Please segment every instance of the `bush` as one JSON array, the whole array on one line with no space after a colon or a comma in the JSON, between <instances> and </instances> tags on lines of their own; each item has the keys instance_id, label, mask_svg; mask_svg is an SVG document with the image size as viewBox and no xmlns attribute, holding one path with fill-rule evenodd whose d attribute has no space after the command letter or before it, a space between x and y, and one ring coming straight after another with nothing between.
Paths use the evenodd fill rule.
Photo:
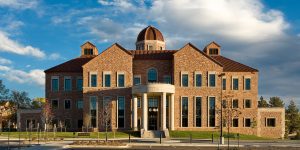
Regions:
<instances>
[{"instance_id":1,"label":"bush","mask_svg":"<svg viewBox=\"0 0 300 150\"><path fill-rule=\"evenodd\" d=\"M300 131L297 131L297 133L295 137L292 139L299 140L300 140Z\"/></svg>"}]
</instances>

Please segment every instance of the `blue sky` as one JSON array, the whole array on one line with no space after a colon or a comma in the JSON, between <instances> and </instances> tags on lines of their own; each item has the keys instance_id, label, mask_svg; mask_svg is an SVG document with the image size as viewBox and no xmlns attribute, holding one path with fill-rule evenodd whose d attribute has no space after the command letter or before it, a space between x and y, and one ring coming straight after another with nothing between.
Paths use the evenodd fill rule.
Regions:
<instances>
[{"instance_id":1,"label":"blue sky","mask_svg":"<svg viewBox=\"0 0 300 150\"><path fill-rule=\"evenodd\" d=\"M201 49L211 41L215 41L222 46L222 55L251 66L260 70L259 95L267 98L271 96L280 96L287 102L293 98L300 105L300 84L296 82L300 80L300 9L299 11L300 1L296 0L246 0L242 1L230 0L211 0L153 1L149 0L141 1L114 0L110 1L100 0L75 0L69 1L53 0L49 1L27 0L0 0L0 77L8 88L27 91L32 98L44 96L44 75L43 70L76 57L80 56L80 45L89 40L96 45L100 51L117 42L126 48L133 49L137 34L145 27L149 25L154 25L162 32L166 40L167 49L179 49L189 41Z\"/></svg>"}]
</instances>

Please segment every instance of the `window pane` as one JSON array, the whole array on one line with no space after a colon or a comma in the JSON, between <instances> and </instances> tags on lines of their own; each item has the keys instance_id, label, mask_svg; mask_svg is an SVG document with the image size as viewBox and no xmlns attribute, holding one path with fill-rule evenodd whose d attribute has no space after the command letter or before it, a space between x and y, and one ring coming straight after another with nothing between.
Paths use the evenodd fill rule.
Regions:
<instances>
[{"instance_id":1,"label":"window pane","mask_svg":"<svg viewBox=\"0 0 300 150\"><path fill-rule=\"evenodd\" d=\"M201 113L202 115L201 111L202 103L202 98L200 97L196 97L196 127L201 127Z\"/></svg>"},{"instance_id":2,"label":"window pane","mask_svg":"<svg viewBox=\"0 0 300 150\"><path fill-rule=\"evenodd\" d=\"M58 100L52 100L51 103L52 101L51 106L53 109L57 109L58 107Z\"/></svg>"},{"instance_id":3,"label":"window pane","mask_svg":"<svg viewBox=\"0 0 300 150\"><path fill-rule=\"evenodd\" d=\"M97 75L96 74L92 74L91 77L91 87L96 87L97 85Z\"/></svg>"},{"instance_id":4,"label":"window pane","mask_svg":"<svg viewBox=\"0 0 300 150\"><path fill-rule=\"evenodd\" d=\"M118 97L118 128L124 128L125 118L125 110L124 112L125 108L125 101L124 97Z\"/></svg>"},{"instance_id":5,"label":"window pane","mask_svg":"<svg viewBox=\"0 0 300 150\"><path fill-rule=\"evenodd\" d=\"M275 127L276 126L276 122L275 118L268 118L267 121L267 127Z\"/></svg>"},{"instance_id":6,"label":"window pane","mask_svg":"<svg viewBox=\"0 0 300 150\"><path fill-rule=\"evenodd\" d=\"M141 78L139 77L134 77L134 85L140 85L141 81Z\"/></svg>"},{"instance_id":7,"label":"window pane","mask_svg":"<svg viewBox=\"0 0 300 150\"><path fill-rule=\"evenodd\" d=\"M196 87L201 87L202 83L202 75L200 74L196 74Z\"/></svg>"},{"instance_id":8,"label":"window pane","mask_svg":"<svg viewBox=\"0 0 300 150\"><path fill-rule=\"evenodd\" d=\"M125 86L124 79L124 74L119 74L118 77L118 87L124 87Z\"/></svg>"},{"instance_id":9,"label":"window pane","mask_svg":"<svg viewBox=\"0 0 300 150\"><path fill-rule=\"evenodd\" d=\"M141 106L141 98L138 98L137 103L137 107L140 108Z\"/></svg>"},{"instance_id":10,"label":"window pane","mask_svg":"<svg viewBox=\"0 0 300 150\"><path fill-rule=\"evenodd\" d=\"M164 83L172 84L171 83L171 77L169 76L164 76Z\"/></svg>"},{"instance_id":11,"label":"window pane","mask_svg":"<svg viewBox=\"0 0 300 150\"><path fill-rule=\"evenodd\" d=\"M77 79L77 83L76 87L77 85L77 90L82 91L83 83L83 79Z\"/></svg>"},{"instance_id":12,"label":"window pane","mask_svg":"<svg viewBox=\"0 0 300 150\"><path fill-rule=\"evenodd\" d=\"M71 91L71 79L65 79L64 83L64 87L65 91Z\"/></svg>"},{"instance_id":13,"label":"window pane","mask_svg":"<svg viewBox=\"0 0 300 150\"><path fill-rule=\"evenodd\" d=\"M157 73L156 69L152 69L154 68L148 70L148 82L157 82Z\"/></svg>"},{"instance_id":14,"label":"window pane","mask_svg":"<svg viewBox=\"0 0 300 150\"><path fill-rule=\"evenodd\" d=\"M226 79L222 79L222 89L225 90L226 90Z\"/></svg>"},{"instance_id":15,"label":"window pane","mask_svg":"<svg viewBox=\"0 0 300 150\"><path fill-rule=\"evenodd\" d=\"M77 107L78 109L82 109L83 107L83 101L82 100L78 100L77 103Z\"/></svg>"},{"instance_id":16,"label":"window pane","mask_svg":"<svg viewBox=\"0 0 300 150\"><path fill-rule=\"evenodd\" d=\"M233 90L238 90L238 88L239 82L238 84L238 79L233 79Z\"/></svg>"},{"instance_id":17,"label":"window pane","mask_svg":"<svg viewBox=\"0 0 300 150\"><path fill-rule=\"evenodd\" d=\"M214 127L215 125L215 97L209 97L209 127Z\"/></svg>"},{"instance_id":18,"label":"window pane","mask_svg":"<svg viewBox=\"0 0 300 150\"><path fill-rule=\"evenodd\" d=\"M188 97L182 97L182 108L181 106L182 112L182 127L188 127Z\"/></svg>"},{"instance_id":19,"label":"window pane","mask_svg":"<svg viewBox=\"0 0 300 150\"><path fill-rule=\"evenodd\" d=\"M188 87L188 74L182 74L182 86L184 87Z\"/></svg>"},{"instance_id":20,"label":"window pane","mask_svg":"<svg viewBox=\"0 0 300 150\"><path fill-rule=\"evenodd\" d=\"M52 79L52 91L58 91L59 87L58 86L58 79Z\"/></svg>"},{"instance_id":21,"label":"window pane","mask_svg":"<svg viewBox=\"0 0 300 150\"><path fill-rule=\"evenodd\" d=\"M105 74L105 87L110 87L111 85L111 78L110 74Z\"/></svg>"},{"instance_id":22,"label":"window pane","mask_svg":"<svg viewBox=\"0 0 300 150\"><path fill-rule=\"evenodd\" d=\"M211 87L215 87L215 83L216 79L215 78L215 74L209 74L209 86Z\"/></svg>"},{"instance_id":23,"label":"window pane","mask_svg":"<svg viewBox=\"0 0 300 150\"><path fill-rule=\"evenodd\" d=\"M234 127L238 127L238 118L234 118L236 119L233 119L232 126Z\"/></svg>"},{"instance_id":24,"label":"window pane","mask_svg":"<svg viewBox=\"0 0 300 150\"><path fill-rule=\"evenodd\" d=\"M245 118L245 127L251 127L251 119L247 118L246 120Z\"/></svg>"},{"instance_id":25,"label":"window pane","mask_svg":"<svg viewBox=\"0 0 300 150\"><path fill-rule=\"evenodd\" d=\"M246 90L250 90L251 88L251 79L247 78L246 80L245 78L245 85L246 83L245 88Z\"/></svg>"},{"instance_id":26,"label":"window pane","mask_svg":"<svg viewBox=\"0 0 300 150\"><path fill-rule=\"evenodd\" d=\"M232 106L233 104L232 108L238 108L238 100L236 99L234 100L233 101Z\"/></svg>"},{"instance_id":27,"label":"window pane","mask_svg":"<svg viewBox=\"0 0 300 150\"><path fill-rule=\"evenodd\" d=\"M65 109L70 109L71 107L71 101L69 100L65 100Z\"/></svg>"},{"instance_id":28,"label":"window pane","mask_svg":"<svg viewBox=\"0 0 300 150\"><path fill-rule=\"evenodd\" d=\"M96 125L97 115L97 101L96 97L90 97L90 111L91 125L92 127L96 127L97 123Z\"/></svg>"},{"instance_id":29,"label":"window pane","mask_svg":"<svg viewBox=\"0 0 300 150\"><path fill-rule=\"evenodd\" d=\"M247 99L246 101L245 99L245 108L251 108L251 100Z\"/></svg>"}]
</instances>

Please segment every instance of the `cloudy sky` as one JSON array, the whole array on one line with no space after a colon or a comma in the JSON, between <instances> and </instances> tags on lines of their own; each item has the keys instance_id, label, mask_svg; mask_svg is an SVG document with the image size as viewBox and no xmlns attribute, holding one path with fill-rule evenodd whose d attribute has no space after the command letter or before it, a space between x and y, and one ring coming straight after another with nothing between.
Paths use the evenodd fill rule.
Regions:
<instances>
[{"instance_id":1,"label":"cloudy sky","mask_svg":"<svg viewBox=\"0 0 300 150\"><path fill-rule=\"evenodd\" d=\"M126 48L133 49L136 38L140 30L149 25L157 27L164 35L167 45L167 49L179 49L189 41L201 49L211 41L215 41L222 46L222 55L236 60L260 70L259 95L267 98L271 96L280 96L287 102L293 98L300 106L300 56L300 12L298 0L203 0L174 0L153 1L149 0L139 1L113 0L109 1L101 0L76 0L68 1L54 0L48 1L44 0L0 0L0 77L8 88L27 91L31 97L44 97L44 75L43 70L76 57L80 56L80 45L87 41L93 42L100 51L117 42Z\"/></svg>"}]
</instances>

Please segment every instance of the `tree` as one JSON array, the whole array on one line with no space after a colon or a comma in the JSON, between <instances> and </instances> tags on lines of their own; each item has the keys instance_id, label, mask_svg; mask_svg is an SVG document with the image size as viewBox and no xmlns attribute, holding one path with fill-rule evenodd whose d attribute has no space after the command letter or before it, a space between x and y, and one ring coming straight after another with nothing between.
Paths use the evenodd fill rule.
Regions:
<instances>
[{"instance_id":1,"label":"tree","mask_svg":"<svg viewBox=\"0 0 300 150\"><path fill-rule=\"evenodd\" d=\"M284 104L282 100L278 97L270 97L269 103L270 107L284 107Z\"/></svg>"},{"instance_id":2,"label":"tree","mask_svg":"<svg viewBox=\"0 0 300 150\"><path fill-rule=\"evenodd\" d=\"M102 120L101 123L104 128L105 128L106 136L106 142L107 140L107 134L108 130L111 126L111 112L112 104L110 100L104 100L103 103L102 115L101 120Z\"/></svg>"},{"instance_id":3,"label":"tree","mask_svg":"<svg viewBox=\"0 0 300 150\"><path fill-rule=\"evenodd\" d=\"M9 97L9 90L7 89L6 88L1 79L0 81L0 101L5 100L7 100Z\"/></svg>"},{"instance_id":4,"label":"tree","mask_svg":"<svg viewBox=\"0 0 300 150\"><path fill-rule=\"evenodd\" d=\"M286 110L286 117L287 123L286 123L288 135L290 133L298 132L297 131L299 132L300 130L300 117L299 110L295 104L296 103L292 100L291 100L289 105Z\"/></svg>"},{"instance_id":5,"label":"tree","mask_svg":"<svg viewBox=\"0 0 300 150\"><path fill-rule=\"evenodd\" d=\"M32 108L37 109L38 108L42 108L46 101L46 100L47 99L43 98L37 97L39 98L34 98L31 104L32 106Z\"/></svg>"},{"instance_id":6,"label":"tree","mask_svg":"<svg viewBox=\"0 0 300 150\"><path fill-rule=\"evenodd\" d=\"M54 116L52 110L52 109L49 102L46 100L47 101L43 104L42 109L41 118L43 125L44 123L45 129L46 131L47 129L47 125L48 127L51 123Z\"/></svg>"},{"instance_id":7,"label":"tree","mask_svg":"<svg viewBox=\"0 0 300 150\"><path fill-rule=\"evenodd\" d=\"M267 101L261 96L260 99L260 101L258 101L258 107L269 107L269 105Z\"/></svg>"},{"instance_id":8,"label":"tree","mask_svg":"<svg viewBox=\"0 0 300 150\"><path fill-rule=\"evenodd\" d=\"M10 97L11 101L14 103L18 110L20 108L24 109L29 108L30 108L31 104L31 100L28 96L28 93L24 91L18 92L20 91L13 90Z\"/></svg>"}]
</instances>

